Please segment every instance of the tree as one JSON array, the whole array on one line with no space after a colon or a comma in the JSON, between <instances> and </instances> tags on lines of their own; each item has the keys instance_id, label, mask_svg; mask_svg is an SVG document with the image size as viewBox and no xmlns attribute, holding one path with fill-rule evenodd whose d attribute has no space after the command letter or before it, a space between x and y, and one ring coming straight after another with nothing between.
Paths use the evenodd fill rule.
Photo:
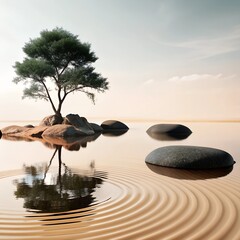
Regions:
<instances>
[{"instance_id":1,"label":"tree","mask_svg":"<svg viewBox=\"0 0 240 240\"><path fill-rule=\"evenodd\" d=\"M56 28L51 31L45 30L40 33L40 37L31 40L23 46L23 51L27 56L22 63L16 62L14 66L17 76L13 81L16 83L23 82L28 86L24 89L23 98L27 97L37 99L43 99L49 101L55 114L62 118L61 112L63 103L67 96L71 93L78 91L86 93L94 103L95 97L94 92L103 92L108 89L108 80L100 75L102 74L96 73L92 65L97 59L94 52L91 51L89 43L82 43L77 36L61 28ZM54 103L50 86L49 87L51 80L54 84L58 101L58 105Z\"/></svg>"}]
</instances>

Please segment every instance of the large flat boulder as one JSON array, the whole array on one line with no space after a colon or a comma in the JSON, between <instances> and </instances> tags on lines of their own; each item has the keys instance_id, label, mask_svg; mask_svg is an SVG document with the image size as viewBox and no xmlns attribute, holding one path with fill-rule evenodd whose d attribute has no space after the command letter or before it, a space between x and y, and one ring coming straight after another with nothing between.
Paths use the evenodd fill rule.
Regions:
<instances>
[{"instance_id":1,"label":"large flat boulder","mask_svg":"<svg viewBox=\"0 0 240 240\"><path fill-rule=\"evenodd\" d=\"M1 131L3 135L7 135L11 136L20 135L24 132L30 129L27 127L19 126L15 125L11 125L9 126L8 126L4 128L1 129Z\"/></svg>"},{"instance_id":2,"label":"large flat boulder","mask_svg":"<svg viewBox=\"0 0 240 240\"><path fill-rule=\"evenodd\" d=\"M189 128L183 125L179 124L157 124L152 126L147 130L147 134L151 137L158 140L177 140L186 139L192 132Z\"/></svg>"},{"instance_id":3,"label":"large flat boulder","mask_svg":"<svg viewBox=\"0 0 240 240\"><path fill-rule=\"evenodd\" d=\"M6 127L2 129L2 131L3 135L19 137L25 138L30 137L36 137L40 138L42 134L48 127L46 126L44 126L30 127L26 126L24 127L15 125L11 125L11 126Z\"/></svg>"},{"instance_id":4,"label":"large flat boulder","mask_svg":"<svg viewBox=\"0 0 240 240\"><path fill-rule=\"evenodd\" d=\"M163 147L156 149L149 154L147 156L145 160L147 163L161 166L166 167L178 168L187 169L211 169L228 167L232 166L235 162L230 154L224 151L218 149L205 147L191 146L166 146L168 147Z\"/></svg>"},{"instance_id":5,"label":"large flat boulder","mask_svg":"<svg viewBox=\"0 0 240 240\"><path fill-rule=\"evenodd\" d=\"M55 137L59 138L73 137L82 136L86 136L88 135L88 131L84 131L84 129L75 128L74 126L62 124L59 124L49 127L43 132L42 137Z\"/></svg>"}]
</instances>

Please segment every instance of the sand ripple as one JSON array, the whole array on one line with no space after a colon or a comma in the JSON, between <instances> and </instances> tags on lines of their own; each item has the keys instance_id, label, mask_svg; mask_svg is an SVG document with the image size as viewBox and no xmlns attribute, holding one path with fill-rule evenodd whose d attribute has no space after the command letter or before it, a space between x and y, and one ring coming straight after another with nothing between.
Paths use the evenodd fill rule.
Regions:
<instances>
[{"instance_id":1,"label":"sand ripple","mask_svg":"<svg viewBox=\"0 0 240 240\"><path fill-rule=\"evenodd\" d=\"M110 192L105 194L110 196L105 198L101 201L97 202L86 208L67 212L50 214L38 213L26 213L24 209L17 211L11 210L11 206L0 211L0 239L113 239L199 239L240 239L240 206L239 202L240 198L240 183L237 177L231 176L227 176L219 178L191 180L183 179L176 179L152 172L148 168L135 170L123 168L106 168L100 170L108 172L108 178L104 179L110 188ZM14 172L0 173L1 179L19 174L19 171ZM101 172L99 172L98 177L102 177ZM185 175L189 175L186 170Z\"/></svg>"}]
</instances>

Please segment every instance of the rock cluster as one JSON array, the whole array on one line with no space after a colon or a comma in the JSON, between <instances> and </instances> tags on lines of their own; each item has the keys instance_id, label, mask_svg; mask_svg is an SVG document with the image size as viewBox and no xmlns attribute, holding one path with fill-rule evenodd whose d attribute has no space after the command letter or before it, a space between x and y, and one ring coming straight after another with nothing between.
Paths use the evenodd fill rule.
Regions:
<instances>
[{"instance_id":1,"label":"rock cluster","mask_svg":"<svg viewBox=\"0 0 240 240\"><path fill-rule=\"evenodd\" d=\"M72 137L81 137L92 136L100 133L104 131L105 122L100 126L95 123L89 123L86 118L80 116L76 114L68 114L65 118L61 119L57 116L53 115L46 117L40 122L39 126L35 127L31 125L21 126L11 125L0 130L2 134L8 137L23 138L28 139L35 138L52 139L55 143L57 139L62 139ZM107 126L108 131L114 130L112 131L122 130L124 125L124 129L128 128L126 125L118 121L110 121L105 121L108 123L112 123Z\"/></svg>"}]
</instances>

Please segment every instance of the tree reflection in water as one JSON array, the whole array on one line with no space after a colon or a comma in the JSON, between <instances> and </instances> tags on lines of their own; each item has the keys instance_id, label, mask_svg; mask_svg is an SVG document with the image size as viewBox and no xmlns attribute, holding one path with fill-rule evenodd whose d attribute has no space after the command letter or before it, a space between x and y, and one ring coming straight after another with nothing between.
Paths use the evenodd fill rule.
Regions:
<instances>
[{"instance_id":1,"label":"tree reflection in water","mask_svg":"<svg viewBox=\"0 0 240 240\"><path fill-rule=\"evenodd\" d=\"M88 207L96 200L92 193L103 183L103 180L94 176L95 169L93 164L90 165L92 174L88 176L75 174L63 163L61 158L62 146L57 146L57 147L53 154L48 166L43 167L33 166L24 166L25 170L26 176L20 180L15 180L16 188L15 194L16 198L24 198L24 207L30 211L48 213L67 211ZM54 175L51 175L51 179L47 179L47 173L57 152L58 154L58 173Z\"/></svg>"}]
</instances>

